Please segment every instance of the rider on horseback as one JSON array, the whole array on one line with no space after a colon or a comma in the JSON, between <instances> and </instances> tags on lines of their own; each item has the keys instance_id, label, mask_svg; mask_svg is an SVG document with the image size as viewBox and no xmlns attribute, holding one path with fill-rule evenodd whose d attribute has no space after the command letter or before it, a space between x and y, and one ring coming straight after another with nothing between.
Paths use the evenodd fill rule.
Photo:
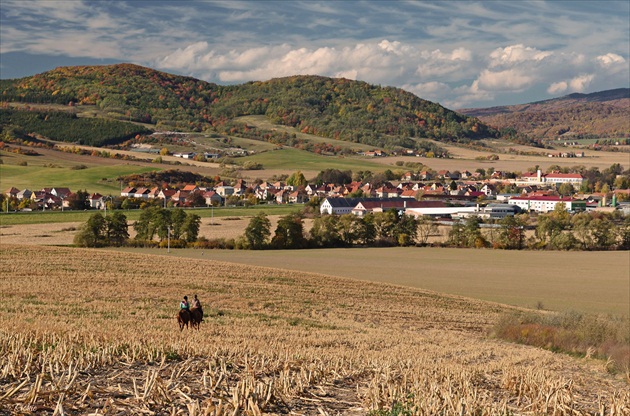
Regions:
<instances>
[{"instance_id":1,"label":"rider on horseback","mask_svg":"<svg viewBox=\"0 0 630 416\"><path fill-rule=\"evenodd\" d=\"M201 313L201 321L203 321L203 312L202 307L198 298L197 299L197 295L194 295L194 298L192 302L192 309L198 309Z\"/></svg>"},{"instance_id":2,"label":"rider on horseback","mask_svg":"<svg viewBox=\"0 0 630 416\"><path fill-rule=\"evenodd\" d=\"M184 297L180 304L180 310L185 310L190 311L190 304L189 304L187 296L184 296Z\"/></svg>"}]
</instances>

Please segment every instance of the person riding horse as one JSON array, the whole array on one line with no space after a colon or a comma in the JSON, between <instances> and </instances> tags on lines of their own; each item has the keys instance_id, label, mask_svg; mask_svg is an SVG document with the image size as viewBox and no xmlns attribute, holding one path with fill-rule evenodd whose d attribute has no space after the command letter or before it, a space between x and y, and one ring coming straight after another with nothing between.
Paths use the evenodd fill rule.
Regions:
<instances>
[{"instance_id":1,"label":"person riding horse","mask_svg":"<svg viewBox=\"0 0 630 416\"><path fill-rule=\"evenodd\" d=\"M198 295L194 295L194 300L193 298L192 304L191 313L194 313L195 310L198 310L200 313L200 317L201 315L200 321L203 321L203 310L200 302L197 296Z\"/></svg>"},{"instance_id":2,"label":"person riding horse","mask_svg":"<svg viewBox=\"0 0 630 416\"><path fill-rule=\"evenodd\" d=\"M187 296L184 296L183 300L180 303L180 309L177 316L177 320L181 331L184 327L188 327L190 320L191 322L192 315L190 309L190 307Z\"/></svg>"}]
</instances>

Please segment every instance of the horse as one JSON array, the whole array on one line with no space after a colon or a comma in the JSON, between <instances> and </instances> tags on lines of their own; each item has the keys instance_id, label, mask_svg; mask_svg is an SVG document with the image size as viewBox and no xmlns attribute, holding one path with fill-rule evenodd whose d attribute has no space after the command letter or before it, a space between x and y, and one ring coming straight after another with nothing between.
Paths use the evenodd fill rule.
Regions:
<instances>
[{"instance_id":1,"label":"horse","mask_svg":"<svg viewBox=\"0 0 630 416\"><path fill-rule=\"evenodd\" d=\"M197 329L198 331L200 328L200 323L202 322L203 318L203 311L201 307L197 307L199 308L192 308L190 311L191 319L190 317L190 322L192 327Z\"/></svg>"},{"instance_id":2,"label":"horse","mask_svg":"<svg viewBox=\"0 0 630 416\"><path fill-rule=\"evenodd\" d=\"M188 327L189 323L190 321L191 323L192 316L190 311L186 309L180 309L180 310L177 315L177 321L179 325L180 329L180 331L182 331L184 327Z\"/></svg>"}]
</instances>

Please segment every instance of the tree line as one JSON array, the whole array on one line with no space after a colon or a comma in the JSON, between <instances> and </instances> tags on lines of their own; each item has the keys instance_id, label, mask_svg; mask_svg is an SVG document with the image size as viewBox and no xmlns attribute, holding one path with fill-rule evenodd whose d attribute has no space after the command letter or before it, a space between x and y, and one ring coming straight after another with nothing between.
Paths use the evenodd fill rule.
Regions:
<instances>
[{"instance_id":1,"label":"tree line","mask_svg":"<svg viewBox=\"0 0 630 416\"><path fill-rule=\"evenodd\" d=\"M531 219L528 214L509 216L499 220L484 221L477 217L470 217L462 221L453 221L445 241L433 244L444 247L512 249L585 250L630 250L630 217L622 217L618 214L598 213L582 213L572 216L559 204L552 213L537 215L535 226L530 224ZM281 217L272 236L271 223L264 213L260 213L251 219L243 234L235 243L235 248L256 250L267 249L295 249L314 248L400 246L427 245L431 236L439 236L438 222L429 217L416 217L391 211L372 213L359 217L352 214L339 215L323 215L315 217L310 231L305 232L302 214L292 214ZM533 235L527 236L527 229L534 229Z\"/></svg>"},{"instance_id":2,"label":"tree line","mask_svg":"<svg viewBox=\"0 0 630 416\"><path fill-rule=\"evenodd\" d=\"M99 212L91 215L87 221L80 226L74 238L74 245L84 247L121 246L125 245L140 246L164 246L168 244L173 247L185 247L189 244L197 241L201 222L200 215L188 213L181 209L166 209L155 207L149 207L143 210L139 218L132 226L137 233L133 240L129 239L127 217L120 211L114 211L110 216L104 216Z\"/></svg>"}]
</instances>

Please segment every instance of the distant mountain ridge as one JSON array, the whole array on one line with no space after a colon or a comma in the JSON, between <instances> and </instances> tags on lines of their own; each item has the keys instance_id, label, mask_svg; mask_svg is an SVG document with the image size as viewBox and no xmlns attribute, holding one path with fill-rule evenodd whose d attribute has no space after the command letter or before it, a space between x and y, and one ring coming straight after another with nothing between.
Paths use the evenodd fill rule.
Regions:
<instances>
[{"instance_id":1,"label":"distant mountain ridge","mask_svg":"<svg viewBox=\"0 0 630 416\"><path fill-rule=\"evenodd\" d=\"M237 117L247 115L264 115L274 123L294 127L300 131L325 137L372 145L383 148L396 147L413 148L417 139L427 138L442 141L465 141L498 136L498 132L475 119L452 111L398 88L374 86L364 82L316 76L295 76L228 86L221 86L189 77L178 76L131 64L119 65L63 67L30 77L11 80L0 80L0 100L4 102L19 102L94 105L109 117L151 124L160 129L198 131L207 130L237 132L248 129L233 121ZM291 142L291 137L280 137L274 133L260 134L262 140Z\"/></svg>"},{"instance_id":2,"label":"distant mountain ridge","mask_svg":"<svg viewBox=\"0 0 630 416\"><path fill-rule=\"evenodd\" d=\"M630 88L621 88L587 94L575 93L557 98L525 104L474 109L460 109L460 113L475 117L498 129L513 128L519 132L534 138L540 137L549 139L564 135L575 135L585 137L630 137Z\"/></svg>"}]
</instances>

